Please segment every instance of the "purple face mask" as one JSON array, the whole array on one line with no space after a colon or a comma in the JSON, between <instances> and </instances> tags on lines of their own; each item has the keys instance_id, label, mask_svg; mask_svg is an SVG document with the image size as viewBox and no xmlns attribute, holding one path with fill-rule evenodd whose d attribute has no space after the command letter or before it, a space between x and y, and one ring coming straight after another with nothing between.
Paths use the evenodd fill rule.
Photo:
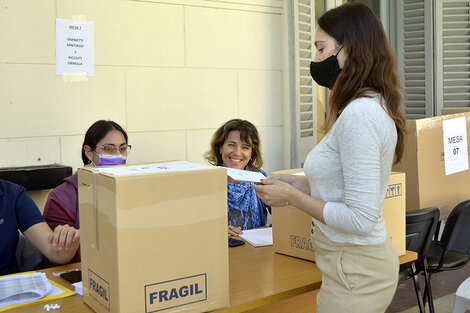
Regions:
<instances>
[{"instance_id":1,"label":"purple face mask","mask_svg":"<svg viewBox=\"0 0 470 313\"><path fill-rule=\"evenodd\" d=\"M98 166L105 166L122 165L126 164L126 158L120 155L115 155L99 154L99 161Z\"/></svg>"}]
</instances>

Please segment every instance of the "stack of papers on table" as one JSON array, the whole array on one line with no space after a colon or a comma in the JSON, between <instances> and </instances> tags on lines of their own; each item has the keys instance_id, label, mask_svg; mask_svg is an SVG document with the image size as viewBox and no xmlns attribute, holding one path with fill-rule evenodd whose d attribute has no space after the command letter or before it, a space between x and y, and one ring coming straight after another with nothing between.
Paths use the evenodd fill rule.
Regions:
<instances>
[{"instance_id":1,"label":"stack of papers on table","mask_svg":"<svg viewBox=\"0 0 470 313\"><path fill-rule=\"evenodd\" d=\"M33 272L24 273L4 276L0 277L0 312L15 308L21 307L33 304L65 297L75 294L75 293L55 283L49 281L44 273Z\"/></svg>"},{"instance_id":2,"label":"stack of papers on table","mask_svg":"<svg viewBox=\"0 0 470 313\"><path fill-rule=\"evenodd\" d=\"M48 280L44 273L31 273L33 274L28 274L0 277L0 305L9 305L24 302L35 301L49 294L52 289L52 285Z\"/></svg>"},{"instance_id":3,"label":"stack of papers on table","mask_svg":"<svg viewBox=\"0 0 470 313\"><path fill-rule=\"evenodd\" d=\"M268 228L260 228L247 230L243 230L243 234L239 236L249 243L255 247L268 246L273 245L272 228L270 227L266 227Z\"/></svg>"}]
</instances>

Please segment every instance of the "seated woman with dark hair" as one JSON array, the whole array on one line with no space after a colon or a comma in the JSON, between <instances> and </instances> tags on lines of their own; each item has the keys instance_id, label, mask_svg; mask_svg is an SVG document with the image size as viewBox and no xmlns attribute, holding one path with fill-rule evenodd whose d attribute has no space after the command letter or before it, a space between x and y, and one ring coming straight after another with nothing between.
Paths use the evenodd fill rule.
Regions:
<instances>
[{"instance_id":1,"label":"seated woman with dark hair","mask_svg":"<svg viewBox=\"0 0 470 313\"><path fill-rule=\"evenodd\" d=\"M131 147L128 143L128 135L120 125L112 121L99 120L92 125L87 131L82 146L81 153L84 166L105 166L126 164L126 159ZM51 191L46 202L44 210L44 216L49 226L53 229L59 225L67 224L79 230L78 194L78 174L77 173L65 179L63 184ZM80 249L70 262L71 263L80 261ZM50 265L54 265L49 262L45 261Z\"/></svg>"},{"instance_id":2,"label":"seated woman with dark hair","mask_svg":"<svg viewBox=\"0 0 470 313\"><path fill-rule=\"evenodd\" d=\"M213 165L221 166L238 169L261 172L266 176L265 172L261 170L262 162L260 139L256 127L251 123L245 120L237 119L232 119L220 127L213 136L211 142L211 149L205 154L205 158ZM228 177L227 187L228 191L228 235L235 236L242 234L242 230L260 227L266 225L267 217L270 207L263 203L257 196L250 182L241 182L235 181Z\"/></svg>"}]
</instances>

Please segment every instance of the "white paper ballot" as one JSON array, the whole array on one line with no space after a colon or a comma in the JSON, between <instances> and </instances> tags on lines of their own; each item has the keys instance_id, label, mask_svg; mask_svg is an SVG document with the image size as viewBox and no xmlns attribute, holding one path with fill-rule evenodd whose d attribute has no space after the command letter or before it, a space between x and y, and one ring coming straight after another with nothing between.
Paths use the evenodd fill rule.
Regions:
<instances>
[{"instance_id":1,"label":"white paper ballot","mask_svg":"<svg viewBox=\"0 0 470 313\"><path fill-rule=\"evenodd\" d=\"M143 165L130 166L118 167L99 167L95 168L97 171L114 175L119 175L149 173L161 172L172 171L177 171L190 170L208 168L211 166L184 161L178 161L180 162L164 163L153 164Z\"/></svg>"},{"instance_id":2,"label":"white paper ballot","mask_svg":"<svg viewBox=\"0 0 470 313\"><path fill-rule=\"evenodd\" d=\"M306 175L304 171L300 172L297 172L292 174L292 175L299 176L306 176Z\"/></svg>"},{"instance_id":3,"label":"white paper ballot","mask_svg":"<svg viewBox=\"0 0 470 313\"><path fill-rule=\"evenodd\" d=\"M270 227L266 227L268 228L260 228L247 230L243 230L243 234L239 236L249 243L255 247L268 246L273 245L272 228Z\"/></svg>"},{"instance_id":4,"label":"white paper ballot","mask_svg":"<svg viewBox=\"0 0 470 313\"><path fill-rule=\"evenodd\" d=\"M260 172L249 171L230 168L226 168L227 170L227 175L234 179L235 180L239 181L256 182L261 182L261 180L267 178Z\"/></svg>"},{"instance_id":5,"label":"white paper ballot","mask_svg":"<svg viewBox=\"0 0 470 313\"><path fill-rule=\"evenodd\" d=\"M61 19L56 19L56 75L61 75L94 76L94 26L93 22L85 21Z\"/></svg>"},{"instance_id":6,"label":"white paper ballot","mask_svg":"<svg viewBox=\"0 0 470 313\"><path fill-rule=\"evenodd\" d=\"M445 171L446 175L450 175L456 173L469 169L468 156L466 116L443 121L443 133L444 149Z\"/></svg>"}]
</instances>

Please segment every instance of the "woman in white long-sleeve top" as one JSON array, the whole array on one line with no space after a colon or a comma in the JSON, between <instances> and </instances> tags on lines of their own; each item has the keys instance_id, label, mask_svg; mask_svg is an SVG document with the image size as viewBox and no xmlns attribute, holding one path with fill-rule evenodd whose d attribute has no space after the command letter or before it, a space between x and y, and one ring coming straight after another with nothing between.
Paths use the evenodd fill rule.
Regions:
<instances>
[{"instance_id":1,"label":"woman in white long-sleeve top","mask_svg":"<svg viewBox=\"0 0 470 313\"><path fill-rule=\"evenodd\" d=\"M327 135L308 155L304 167L308 180L289 175L281 175L270 177L259 186L253 186L262 200L272 206L294 205L313 217L312 237L317 265L322 272L322 286L317 298L317 312L369 312L373 313L384 312L393 298L398 278L398 256L387 235L381 209L389 181L392 164L402 158L405 120L400 108L403 101L403 91L398 77L394 55L391 49L380 21L369 8L359 3L347 3L327 12L319 19L315 35L316 56L310 67L312 77L318 84L330 88L329 115L323 128Z\"/></svg>"}]
</instances>

